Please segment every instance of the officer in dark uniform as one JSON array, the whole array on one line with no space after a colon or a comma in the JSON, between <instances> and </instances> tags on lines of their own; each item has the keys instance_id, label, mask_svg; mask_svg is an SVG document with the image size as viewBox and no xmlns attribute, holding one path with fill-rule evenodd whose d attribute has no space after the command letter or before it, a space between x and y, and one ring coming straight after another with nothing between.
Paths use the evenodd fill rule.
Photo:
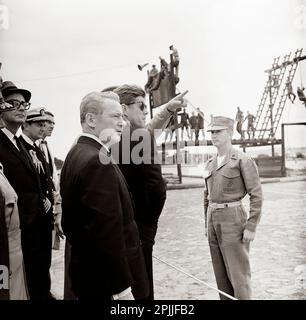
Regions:
<instances>
[{"instance_id":1,"label":"officer in dark uniform","mask_svg":"<svg viewBox=\"0 0 306 320\"><path fill-rule=\"evenodd\" d=\"M44 205L45 213L36 221L39 226L32 231L33 241L34 247L39 248L39 261L33 261L33 263L39 263L39 268L37 271L41 274L40 287L47 296L51 287L51 281L49 271L51 266L52 244L52 232L54 223L53 212L54 198L53 194L55 189L52 180L50 169L40 148L34 142L43 137L45 132L45 122L47 119L44 108L36 108L27 112L27 117L26 121L22 126L22 133L19 139L24 148L26 149L30 156L38 174ZM53 297L49 294L51 299Z\"/></svg>"}]
</instances>

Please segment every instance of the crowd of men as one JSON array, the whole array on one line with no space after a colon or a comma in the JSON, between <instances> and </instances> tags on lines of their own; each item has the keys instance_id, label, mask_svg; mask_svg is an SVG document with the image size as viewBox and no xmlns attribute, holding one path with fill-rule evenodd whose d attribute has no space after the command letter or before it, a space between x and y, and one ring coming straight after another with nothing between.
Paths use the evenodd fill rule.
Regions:
<instances>
[{"instance_id":1,"label":"crowd of men","mask_svg":"<svg viewBox=\"0 0 306 320\"><path fill-rule=\"evenodd\" d=\"M191 117L186 111L185 107L181 112L177 113L178 118L177 125L175 122L175 118L173 117L170 119L169 124L165 131L165 143L170 135L170 142L173 138L173 134L176 130L180 129L181 135L181 140L188 138L192 140L198 141L201 132L202 139L205 139L204 122L205 121L204 114L200 109L201 108L196 108L196 112L192 111ZM186 137L184 134L186 130Z\"/></svg>"},{"instance_id":2,"label":"crowd of men","mask_svg":"<svg viewBox=\"0 0 306 320\"><path fill-rule=\"evenodd\" d=\"M127 85L98 92L94 92L86 96L81 102L80 115L83 132L68 155L61 176L61 197L59 193L59 185L53 159L45 138L51 134L55 123L53 114L44 108L30 108L31 91L19 88L11 81L4 81L1 90L2 100L0 112L1 123L0 138L0 161L3 175L13 189L19 221L14 226L16 233L20 232L16 244L14 253L11 249L10 236L1 254L6 264L11 271L17 269L11 274L10 287L6 294L14 299L52 300L50 274L52 247L52 231L55 225L56 236L63 236L62 225L69 247L69 259L66 277L71 285L67 287L79 299L95 298L119 299L123 298L154 299L152 257L153 246L159 218L166 198L166 190L160 166L153 161L155 148L150 148L153 153L145 156L153 160L139 165L110 162L106 165L101 165L103 152L109 157L109 148L115 143L120 143L136 130L141 130L150 135L149 143L155 145L153 130L163 128L176 109L186 105L182 94L169 101L149 123L145 124L147 109L145 102L145 91L139 87ZM13 288L20 292L21 282L24 288L22 297L12 295ZM9 204L4 197L4 215L11 214ZM1 234L10 234L12 225L5 224ZM103 131L107 132L112 129L111 133L103 138ZM18 256L18 268L14 267ZM88 282L90 274L95 278ZM122 128L125 121L128 125ZM86 273L87 277L79 276ZM76 149L75 161L73 155Z\"/></svg>"},{"instance_id":3,"label":"crowd of men","mask_svg":"<svg viewBox=\"0 0 306 320\"><path fill-rule=\"evenodd\" d=\"M152 256L159 220L166 198L166 186L157 157L155 145L156 133L166 129L175 111L186 108L185 93L178 95L161 107L159 112L146 124L146 93L141 87L133 85L122 85L88 93L82 100L80 106L80 119L82 131L69 151L62 168L59 183L53 158L45 138L51 135L55 123L53 114L44 108L30 108L31 91L17 87L12 81L4 81L1 86L0 117L1 124L0 135L0 214L0 265L6 265L9 271L9 286L0 289L0 299L55 300L51 293L50 269L54 234L58 237L66 236L65 271L65 288L64 297L68 299L139 300L154 300L154 285ZM231 145L234 120L224 117L212 117L209 129L212 134L212 141L219 154L206 163L204 203L205 221L217 284L220 290L241 299L251 299L249 259L249 242L254 239L256 227L260 219L262 200L260 183L256 164L252 159L234 150ZM250 214L245 213L241 200L248 193L250 197Z\"/></svg>"},{"instance_id":4,"label":"crowd of men","mask_svg":"<svg viewBox=\"0 0 306 320\"><path fill-rule=\"evenodd\" d=\"M11 283L25 283L22 279L24 270L26 279L26 289L30 298L35 299L53 299L50 289L51 284L49 271L51 263L52 239L52 232L54 225L54 217L56 213L55 204L59 195L56 180L56 171L45 138L52 133L54 122L54 115L43 108L29 110L31 94L28 90L17 88L11 81L5 81L2 86L1 93L5 102L1 104L0 114L1 118L0 143L0 162L3 167L3 173L14 190L18 199L18 205L15 209L19 211L19 222L12 226L8 224L8 232L14 231L17 239L14 243L15 251L11 252L10 261ZM21 134L17 137L17 131L21 129ZM20 223L21 234L17 234ZM20 237L20 243L18 249L18 241ZM12 245L7 247L10 251ZM15 266L16 260L19 267Z\"/></svg>"}]
</instances>

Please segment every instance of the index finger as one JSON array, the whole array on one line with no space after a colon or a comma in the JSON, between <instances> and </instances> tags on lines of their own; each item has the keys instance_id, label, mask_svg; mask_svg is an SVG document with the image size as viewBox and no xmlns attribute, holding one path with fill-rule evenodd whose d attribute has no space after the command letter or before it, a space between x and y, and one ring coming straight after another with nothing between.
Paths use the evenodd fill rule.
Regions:
<instances>
[{"instance_id":1,"label":"index finger","mask_svg":"<svg viewBox=\"0 0 306 320\"><path fill-rule=\"evenodd\" d=\"M184 97L189 91L187 90L182 93L178 94L175 98L178 98L179 99Z\"/></svg>"}]
</instances>

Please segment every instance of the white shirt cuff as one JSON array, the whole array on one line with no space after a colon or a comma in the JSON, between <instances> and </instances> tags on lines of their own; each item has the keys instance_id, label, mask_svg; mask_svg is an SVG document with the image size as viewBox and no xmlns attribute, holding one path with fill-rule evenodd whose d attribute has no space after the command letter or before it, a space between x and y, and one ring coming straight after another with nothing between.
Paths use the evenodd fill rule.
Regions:
<instances>
[{"instance_id":1,"label":"white shirt cuff","mask_svg":"<svg viewBox=\"0 0 306 320\"><path fill-rule=\"evenodd\" d=\"M121 292L117 294L112 295L112 299L115 300L117 300L121 298L131 292L131 287L128 287L128 288Z\"/></svg>"}]
</instances>

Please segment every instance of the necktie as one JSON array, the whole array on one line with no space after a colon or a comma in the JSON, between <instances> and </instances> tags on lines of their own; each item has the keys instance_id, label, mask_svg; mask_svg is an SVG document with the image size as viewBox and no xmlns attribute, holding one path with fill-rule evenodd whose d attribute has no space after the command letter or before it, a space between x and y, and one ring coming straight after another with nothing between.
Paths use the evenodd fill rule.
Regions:
<instances>
[{"instance_id":1,"label":"necktie","mask_svg":"<svg viewBox=\"0 0 306 320\"><path fill-rule=\"evenodd\" d=\"M13 139L15 140L14 146L15 145L17 148L18 149L20 150L18 137L17 137L15 134Z\"/></svg>"},{"instance_id":2,"label":"necktie","mask_svg":"<svg viewBox=\"0 0 306 320\"><path fill-rule=\"evenodd\" d=\"M16 136L14 136L14 140L16 141L17 147L20 152L20 153L27 161L31 160L31 158L29 154L21 143L18 137Z\"/></svg>"},{"instance_id":3,"label":"necktie","mask_svg":"<svg viewBox=\"0 0 306 320\"><path fill-rule=\"evenodd\" d=\"M49 157L48 152L47 141L43 140L40 143L40 149L42 152L45 159L48 164L49 162Z\"/></svg>"}]
</instances>

